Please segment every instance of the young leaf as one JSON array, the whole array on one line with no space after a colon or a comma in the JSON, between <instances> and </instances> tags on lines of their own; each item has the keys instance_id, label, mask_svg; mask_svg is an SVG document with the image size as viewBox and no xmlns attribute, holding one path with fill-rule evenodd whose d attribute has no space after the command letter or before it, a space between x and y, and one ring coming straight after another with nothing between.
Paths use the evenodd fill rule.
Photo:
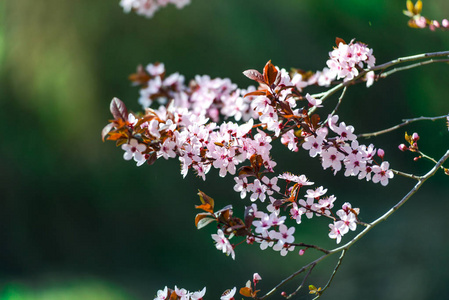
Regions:
<instances>
[{"instance_id":1,"label":"young leaf","mask_svg":"<svg viewBox=\"0 0 449 300\"><path fill-rule=\"evenodd\" d=\"M340 43L347 44L342 38L336 37L335 42L337 46L338 47Z\"/></svg>"},{"instance_id":2,"label":"young leaf","mask_svg":"<svg viewBox=\"0 0 449 300\"><path fill-rule=\"evenodd\" d=\"M407 0L406 2L406 6L408 11L413 14L414 12L414 6L412 1L411 0Z\"/></svg>"},{"instance_id":3,"label":"young leaf","mask_svg":"<svg viewBox=\"0 0 449 300\"><path fill-rule=\"evenodd\" d=\"M136 73L129 75L128 79L134 83L136 85L142 85L147 84L147 83L151 78L142 65L138 65Z\"/></svg>"},{"instance_id":4,"label":"young leaf","mask_svg":"<svg viewBox=\"0 0 449 300\"><path fill-rule=\"evenodd\" d=\"M264 78L260 72L256 70L252 69L251 69L243 72L244 75L250 79L254 80L260 83L264 83Z\"/></svg>"},{"instance_id":5,"label":"young leaf","mask_svg":"<svg viewBox=\"0 0 449 300\"><path fill-rule=\"evenodd\" d=\"M266 84L270 86L276 81L278 75L278 71L275 67L271 62L271 61L272 60L268 61L264 68L264 75L263 73L264 79Z\"/></svg>"},{"instance_id":6,"label":"young leaf","mask_svg":"<svg viewBox=\"0 0 449 300\"><path fill-rule=\"evenodd\" d=\"M196 228L200 229L206 226L215 221L217 220L210 218L206 218L202 217L204 218L198 220L198 222L197 223L195 219L195 222ZM198 218L198 215L197 216Z\"/></svg>"},{"instance_id":7,"label":"young leaf","mask_svg":"<svg viewBox=\"0 0 449 300\"><path fill-rule=\"evenodd\" d=\"M148 165L152 165L156 162L157 158L157 153L154 151L153 151L150 156L148 160L147 159L147 163Z\"/></svg>"},{"instance_id":8,"label":"young leaf","mask_svg":"<svg viewBox=\"0 0 449 300\"><path fill-rule=\"evenodd\" d=\"M415 3L414 8L414 12L415 14L419 14L421 13L423 4L421 0L419 0Z\"/></svg>"},{"instance_id":9,"label":"young leaf","mask_svg":"<svg viewBox=\"0 0 449 300\"><path fill-rule=\"evenodd\" d=\"M110 106L110 110L113 116L116 120L121 120L126 121L128 117L128 112L126 107L124 103L119 99L115 97L114 97L111 102Z\"/></svg>"},{"instance_id":10,"label":"young leaf","mask_svg":"<svg viewBox=\"0 0 449 300\"><path fill-rule=\"evenodd\" d=\"M209 204L212 210L214 209L214 199L208 196L203 192L201 190L197 190L199 191L198 194L200 197L200 201L201 199L202 204Z\"/></svg>"},{"instance_id":11,"label":"young leaf","mask_svg":"<svg viewBox=\"0 0 449 300\"><path fill-rule=\"evenodd\" d=\"M213 213L213 208L209 203L205 203L200 205L195 205L196 210L197 209L201 209L207 212L212 213Z\"/></svg>"},{"instance_id":12,"label":"young leaf","mask_svg":"<svg viewBox=\"0 0 449 300\"><path fill-rule=\"evenodd\" d=\"M255 91L245 94L244 97L251 96L256 96L265 95L267 94L266 91L256 90L258 91Z\"/></svg>"},{"instance_id":13,"label":"young leaf","mask_svg":"<svg viewBox=\"0 0 449 300\"><path fill-rule=\"evenodd\" d=\"M239 292L242 295L246 297L252 297L252 289L249 287L242 287Z\"/></svg>"},{"instance_id":14,"label":"young leaf","mask_svg":"<svg viewBox=\"0 0 449 300\"><path fill-rule=\"evenodd\" d=\"M110 123L104 127L102 131L102 139L104 143L105 138L114 127L114 124L112 123Z\"/></svg>"}]
</instances>

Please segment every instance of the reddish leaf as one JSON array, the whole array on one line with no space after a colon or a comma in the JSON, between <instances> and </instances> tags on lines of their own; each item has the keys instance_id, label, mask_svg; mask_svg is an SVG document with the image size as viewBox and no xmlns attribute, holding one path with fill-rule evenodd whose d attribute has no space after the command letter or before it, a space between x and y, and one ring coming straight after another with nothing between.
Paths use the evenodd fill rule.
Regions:
<instances>
[{"instance_id":1,"label":"reddish leaf","mask_svg":"<svg viewBox=\"0 0 449 300\"><path fill-rule=\"evenodd\" d=\"M252 289L248 287L244 287L240 289L239 293L244 296L247 297L252 297Z\"/></svg>"},{"instance_id":2,"label":"reddish leaf","mask_svg":"<svg viewBox=\"0 0 449 300\"><path fill-rule=\"evenodd\" d=\"M147 161L148 166L149 165L153 165L156 161L157 159L157 155L156 152L152 152L152 153Z\"/></svg>"},{"instance_id":3,"label":"reddish leaf","mask_svg":"<svg viewBox=\"0 0 449 300\"><path fill-rule=\"evenodd\" d=\"M258 173L263 165L263 160L261 156L256 154L254 154L250 157L250 161L255 173Z\"/></svg>"},{"instance_id":4,"label":"reddish leaf","mask_svg":"<svg viewBox=\"0 0 449 300\"><path fill-rule=\"evenodd\" d=\"M133 74L129 75L128 79L134 83L136 85L142 85L147 84L147 83L151 78L142 65L139 65L137 68L137 72Z\"/></svg>"},{"instance_id":5,"label":"reddish leaf","mask_svg":"<svg viewBox=\"0 0 449 300\"><path fill-rule=\"evenodd\" d=\"M201 209L207 212L212 213L213 213L213 208L209 203L205 203L200 205L195 205L196 210L197 209Z\"/></svg>"},{"instance_id":6,"label":"reddish leaf","mask_svg":"<svg viewBox=\"0 0 449 300\"><path fill-rule=\"evenodd\" d=\"M104 143L105 138L114 127L114 124L112 123L110 123L104 127L102 131L102 139Z\"/></svg>"},{"instance_id":7,"label":"reddish leaf","mask_svg":"<svg viewBox=\"0 0 449 300\"><path fill-rule=\"evenodd\" d=\"M262 74L258 71L253 69L251 69L243 72L244 75L250 79L254 80L260 83L264 83L264 78Z\"/></svg>"},{"instance_id":8,"label":"reddish leaf","mask_svg":"<svg viewBox=\"0 0 449 300\"><path fill-rule=\"evenodd\" d=\"M113 116L116 120L121 120L126 121L128 117L128 112L126 107L124 103L119 99L115 97L114 97L111 102L110 106L110 110Z\"/></svg>"},{"instance_id":9,"label":"reddish leaf","mask_svg":"<svg viewBox=\"0 0 449 300\"><path fill-rule=\"evenodd\" d=\"M251 96L256 96L265 95L267 94L266 91L265 91L257 90L259 91L255 91L245 94L244 97Z\"/></svg>"},{"instance_id":10,"label":"reddish leaf","mask_svg":"<svg viewBox=\"0 0 449 300\"><path fill-rule=\"evenodd\" d=\"M240 168L238 176L240 179L246 177L250 176L254 176L255 174L255 173L252 167L248 166L244 166Z\"/></svg>"},{"instance_id":11,"label":"reddish leaf","mask_svg":"<svg viewBox=\"0 0 449 300\"><path fill-rule=\"evenodd\" d=\"M336 37L335 42L337 46L338 47L340 43L347 44L342 38Z\"/></svg>"},{"instance_id":12,"label":"reddish leaf","mask_svg":"<svg viewBox=\"0 0 449 300\"><path fill-rule=\"evenodd\" d=\"M153 115L148 115L144 117L138 120L138 121L134 126L135 128L140 127L140 125L148 121L150 121L154 118L156 117Z\"/></svg>"},{"instance_id":13,"label":"reddish leaf","mask_svg":"<svg viewBox=\"0 0 449 300\"><path fill-rule=\"evenodd\" d=\"M311 122L313 126L313 128L317 128L318 126L318 124L320 120L320 118L318 114L314 114L313 116L312 114L311 121Z\"/></svg>"},{"instance_id":14,"label":"reddish leaf","mask_svg":"<svg viewBox=\"0 0 449 300\"><path fill-rule=\"evenodd\" d=\"M264 74L263 74L266 85L267 83L270 87L276 80L278 75L278 71L275 67L271 62L271 61L272 60L268 61L264 68Z\"/></svg>"},{"instance_id":15,"label":"reddish leaf","mask_svg":"<svg viewBox=\"0 0 449 300\"><path fill-rule=\"evenodd\" d=\"M253 206L247 206L244 213L244 220L246 228L250 228L255 217L254 215L254 211L252 207Z\"/></svg>"},{"instance_id":16,"label":"reddish leaf","mask_svg":"<svg viewBox=\"0 0 449 300\"><path fill-rule=\"evenodd\" d=\"M208 196L203 192L200 190L199 189L198 195L200 196L200 200L202 203L203 204L209 204L212 211L213 213L214 205L214 199Z\"/></svg>"},{"instance_id":17,"label":"reddish leaf","mask_svg":"<svg viewBox=\"0 0 449 300\"><path fill-rule=\"evenodd\" d=\"M169 300L178 300L179 299L175 291L173 291L170 296Z\"/></svg>"}]
</instances>

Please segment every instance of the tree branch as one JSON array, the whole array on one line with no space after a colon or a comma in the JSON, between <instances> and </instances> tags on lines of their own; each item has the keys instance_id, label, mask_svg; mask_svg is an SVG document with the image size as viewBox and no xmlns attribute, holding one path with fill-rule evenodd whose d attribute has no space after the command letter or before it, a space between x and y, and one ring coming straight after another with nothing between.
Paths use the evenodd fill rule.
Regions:
<instances>
[{"instance_id":1,"label":"tree branch","mask_svg":"<svg viewBox=\"0 0 449 300\"><path fill-rule=\"evenodd\" d=\"M376 136L390 132L405 126L411 123L418 121L426 120L435 121L440 119L444 119L448 116L446 115L442 115L444 116L430 117L421 117L410 119L404 119L402 123L386 129L375 132L370 133L366 133L357 135L357 137L360 137L369 138L373 136Z\"/></svg>"}]
</instances>

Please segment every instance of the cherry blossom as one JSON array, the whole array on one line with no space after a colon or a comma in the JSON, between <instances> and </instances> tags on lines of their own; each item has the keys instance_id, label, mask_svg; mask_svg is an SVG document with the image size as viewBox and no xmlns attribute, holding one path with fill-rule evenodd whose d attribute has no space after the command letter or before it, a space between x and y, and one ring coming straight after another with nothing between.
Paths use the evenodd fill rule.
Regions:
<instances>
[{"instance_id":1,"label":"cherry blossom","mask_svg":"<svg viewBox=\"0 0 449 300\"><path fill-rule=\"evenodd\" d=\"M221 300L235 300L234 297L234 296L236 292L236 287L234 287L234 288L230 290L226 290L222 295L220 299Z\"/></svg>"},{"instance_id":2,"label":"cherry blossom","mask_svg":"<svg viewBox=\"0 0 449 300\"><path fill-rule=\"evenodd\" d=\"M389 170L389 163L385 161L379 166L373 166L372 170L374 174L372 180L375 183L379 182L384 186L388 185L388 180L394 177L393 171Z\"/></svg>"},{"instance_id":3,"label":"cherry blossom","mask_svg":"<svg viewBox=\"0 0 449 300\"><path fill-rule=\"evenodd\" d=\"M227 255L231 255L232 259L235 259L235 253L233 247L225 236L222 230L218 228L217 234L212 234L212 237L216 243L216 245L215 245L218 250L222 250L223 253Z\"/></svg>"}]
</instances>

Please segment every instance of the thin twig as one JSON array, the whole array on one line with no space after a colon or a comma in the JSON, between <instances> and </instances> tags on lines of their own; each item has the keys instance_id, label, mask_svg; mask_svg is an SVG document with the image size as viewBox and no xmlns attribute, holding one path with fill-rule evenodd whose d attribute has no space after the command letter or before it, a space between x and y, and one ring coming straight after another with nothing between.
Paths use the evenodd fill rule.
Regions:
<instances>
[{"instance_id":1,"label":"thin twig","mask_svg":"<svg viewBox=\"0 0 449 300\"><path fill-rule=\"evenodd\" d=\"M322 260L333 254L334 253L328 253L330 254L325 254L313 261L308 264L292 274L283 280L271 290L263 296L259 298L254 298L260 300L261 300L265 299L270 296L285 284L297 276L302 273L310 267L317 264Z\"/></svg>"},{"instance_id":2,"label":"thin twig","mask_svg":"<svg viewBox=\"0 0 449 300\"><path fill-rule=\"evenodd\" d=\"M332 117L337 111L342 102L343 98L345 95L347 89L346 85L343 89L343 90L333 111L332 112L328 117L323 123L326 124L330 117Z\"/></svg>"},{"instance_id":3,"label":"thin twig","mask_svg":"<svg viewBox=\"0 0 449 300\"><path fill-rule=\"evenodd\" d=\"M390 169L394 174L399 175L404 177L413 179L418 180L420 180L420 177L413 174L410 174L399 171L392 169Z\"/></svg>"},{"instance_id":4,"label":"thin twig","mask_svg":"<svg viewBox=\"0 0 449 300\"><path fill-rule=\"evenodd\" d=\"M402 123L386 129L375 132L370 133L366 133L357 135L357 137L361 137L368 138L375 136L376 136L390 132L400 128L409 124L413 122L426 120L435 121L440 119L444 119L448 116L446 115L442 116L432 117L421 117L410 119L404 119Z\"/></svg>"},{"instance_id":5,"label":"thin twig","mask_svg":"<svg viewBox=\"0 0 449 300\"><path fill-rule=\"evenodd\" d=\"M307 273L304 277L301 283L295 291L286 297L286 299L290 299L292 297L297 294L304 285L305 282L311 273L313 269L316 265L317 264L312 264Z\"/></svg>"},{"instance_id":6,"label":"thin twig","mask_svg":"<svg viewBox=\"0 0 449 300\"><path fill-rule=\"evenodd\" d=\"M332 274L327 283L324 287L317 295L313 300L320 298L323 292L329 287L339 268L345 255L347 251L347 249L344 249L341 254L334 269Z\"/></svg>"},{"instance_id":7,"label":"thin twig","mask_svg":"<svg viewBox=\"0 0 449 300\"><path fill-rule=\"evenodd\" d=\"M391 70L386 72L379 75L380 78L385 78L388 76L400 71L407 70L417 67L433 63L448 62L449 62L449 59L440 59L434 60L436 59L431 59L429 60L417 63L402 67L395 68Z\"/></svg>"}]
</instances>

